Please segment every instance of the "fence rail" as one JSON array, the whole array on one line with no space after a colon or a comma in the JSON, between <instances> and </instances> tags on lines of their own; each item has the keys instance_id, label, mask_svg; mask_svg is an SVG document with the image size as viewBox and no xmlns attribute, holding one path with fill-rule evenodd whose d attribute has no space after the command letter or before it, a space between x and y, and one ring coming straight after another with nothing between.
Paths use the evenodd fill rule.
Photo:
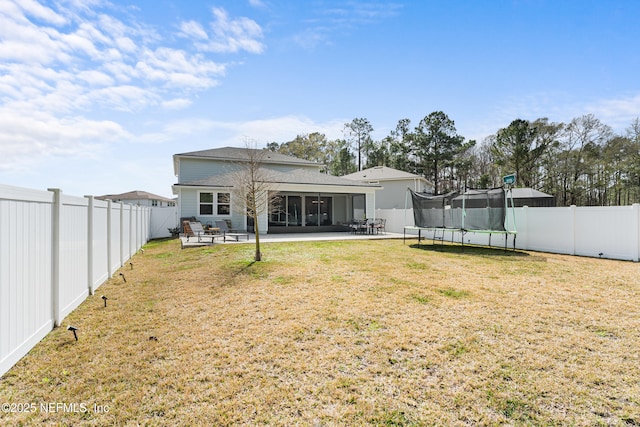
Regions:
<instances>
[{"instance_id":1,"label":"fence rail","mask_svg":"<svg viewBox=\"0 0 640 427\"><path fill-rule=\"evenodd\" d=\"M104 282L151 238L151 208L97 200L92 196L78 197L66 195L59 189L40 191L0 185L0 376L7 371Z\"/></svg>"}]
</instances>

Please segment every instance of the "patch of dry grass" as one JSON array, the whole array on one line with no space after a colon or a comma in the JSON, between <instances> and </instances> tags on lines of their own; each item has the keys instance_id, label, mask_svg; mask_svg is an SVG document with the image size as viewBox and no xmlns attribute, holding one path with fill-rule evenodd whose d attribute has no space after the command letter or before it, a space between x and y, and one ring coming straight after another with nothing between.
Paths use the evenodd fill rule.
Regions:
<instances>
[{"instance_id":1,"label":"patch of dry grass","mask_svg":"<svg viewBox=\"0 0 640 427\"><path fill-rule=\"evenodd\" d=\"M146 245L144 254L133 257L134 269L124 268L127 284L118 276L104 285L0 380L0 403L36 403L35 413L0 413L1 424L136 425L640 425L640 267L633 263L534 253L517 253L445 246L419 248L394 241L309 242L264 244L265 262L251 263L251 245L230 245L180 250L177 240ZM88 410L43 412L40 403L82 403ZM79 326L79 341L75 341L65 325ZM99 296L109 296L107 308Z\"/></svg>"}]
</instances>

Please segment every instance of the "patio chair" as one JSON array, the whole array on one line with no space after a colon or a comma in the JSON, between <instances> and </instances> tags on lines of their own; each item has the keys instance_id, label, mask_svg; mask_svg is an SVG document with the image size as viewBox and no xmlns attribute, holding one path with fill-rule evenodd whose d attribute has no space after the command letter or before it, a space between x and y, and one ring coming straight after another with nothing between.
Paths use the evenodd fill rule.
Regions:
<instances>
[{"instance_id":1,"label":"patio chair","mask_svg":"<svg viewBox=\"0 0 640 427\"><path fill-rule=\"evenodd\" d=\"M350 228L353 234L357 234L359 233L366 234L368 230L368 226L367 219L361 220L354 219L350 225Z\"/></svg>"},{"instance_id":2,"label":"patio chair","mask_svg":"<svg viewBox=\"0 0 640 427\"><path fill-rule=\"evenodd\" d=\"M226 221L222 220L215 220L216 227L219 228L221 233L222 233L223 239L226 243L226 238L229 237L235 239L235 241L239 241L239 237L245 236L248 242L249 237L248 233L244 233L235 231L236 230L231 230Z\"/></svg>"},{"instance_id":3,"label":"patio chair","mask_svg":"<svg viewBox=\"0 0 640 427\"><path fill-rule=\"evenodd\" d=\"M386 223L386 219L384 218L377 218L373 224L372 227L376 234L380 233L381 232L386 233L385 227Z\"/></svg>"},{"instance_id":4,"label":"patio chair","mask_svg":"<svg viewBox=\"0 0 640 427\"><path fill-rule=\"evenodd\" d=\"M371 225L372 227L372 224L368 218L366 219L364 219L359 226L359 231L363 234L369 234L372 230Z\"/></svg>"},{"instance_id":5,"label":"patio chair","mask_svg":"<svg viewBox=\"0 0 640 427\"><path fill-rule=\"evenodd\" d=\"M190 221L186 220L182 221L183 234L187 237L187 241L190 236L195 236L189 225Z\"/></svg>"},{"instance_id":6,"label":"patio chair","mask_svg":"<svg viewBox=\"0 0 640 427\"><path fill-rule=\"evenodd\" d=\"M216 237L220 237L220 235L213 234L204 229L200 222L193 222L189 222L184 224L185 232L187 238L187 242L189 241L189 237L194 236L198 238L198 242L202 242L204 238L211 238L211 243L213 243ZM189 232L186 232L188 228Z\"/></svg>"}]
</instances>

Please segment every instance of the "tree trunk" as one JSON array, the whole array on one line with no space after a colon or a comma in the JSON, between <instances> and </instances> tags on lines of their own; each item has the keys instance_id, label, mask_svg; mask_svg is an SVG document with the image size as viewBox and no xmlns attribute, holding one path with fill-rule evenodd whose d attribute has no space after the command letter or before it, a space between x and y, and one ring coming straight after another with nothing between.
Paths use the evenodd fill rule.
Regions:
<instances>
[{"instance_id":1,"label":"tree trunk","mask_svg":"<svg viewBox=\"0 0 640 427\"><path fill-rule=\"evenodd\" d=\"M254 224L255 242L256 240L255 247L255 252L254 261L258 262L262 260L262 257L260 249L259 225L258 219L256 214L256 217L254 217Z\"/></svg>"}]
</instances>

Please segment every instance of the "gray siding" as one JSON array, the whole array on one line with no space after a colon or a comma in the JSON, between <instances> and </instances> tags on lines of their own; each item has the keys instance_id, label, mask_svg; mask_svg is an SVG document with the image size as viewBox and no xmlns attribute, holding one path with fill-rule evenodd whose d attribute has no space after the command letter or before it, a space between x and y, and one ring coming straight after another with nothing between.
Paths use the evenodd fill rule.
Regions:
<instances>
[{"instance_id":1,"label":"gray siding","mask_svg":"<svg viewBox=\"0 0 640 427\"><path fill-rule=\"evenodd\" d=\"M380 182L384 189L376 191L376 208L381 209L405 209L405 204L407 189L408 188L414 189L414 180L402 181L390 181ZM409 206L410 209L412 200L408 200Z\"/></svg>"},{"instance_id":2,"label":"gray siding","mask_svg":"<svg viewBox=\"0 0 640 427\"><path fill-rule=\"evenodd\" d=\"M195 216L197 220L204 224L214 225L216 220L232 220L233 228L245 230L246 228L246 221L245 217L242 213L238 213L236 208L232 205L231 210L231 216L208 215L204 216L198 215L199 210L198 197L198 193L201 191L212 192L231 192L228 190L218 190L207 188L202 188L201 190L195 189L182 189L181 192L180 217L188 217Z\"/></svg>"},{"instance_id":3,"label":"gray siding","mask_svg":"<svg viewBox=\"0 0 640 427\"><path fill-rule=\"evenodd\" d=\"M240 165L225 161L220 161L209 159L201 159L181 158L180 160L178 184L181 184L204 179L209 177L232 172L239 169ZM318 167L314 166L309 166L274 164L264 164L265 169L271 169L280 172L289 172L298 169L305 169L314 172L318 172Z\"/></svg>"},{"instance_id":4,"label":"gray siding","mask_svg":"<svg viewBox=\"0 0 640 427\"><path fill-rule=\"evenodd\" d=\"M208 177L230 172L237 169L237 166L232 163L212 160L208 159L188 159L182 158L180 159L179 174L179 182L180 184L203 179Z\"/></svg>"}]
</instances>

